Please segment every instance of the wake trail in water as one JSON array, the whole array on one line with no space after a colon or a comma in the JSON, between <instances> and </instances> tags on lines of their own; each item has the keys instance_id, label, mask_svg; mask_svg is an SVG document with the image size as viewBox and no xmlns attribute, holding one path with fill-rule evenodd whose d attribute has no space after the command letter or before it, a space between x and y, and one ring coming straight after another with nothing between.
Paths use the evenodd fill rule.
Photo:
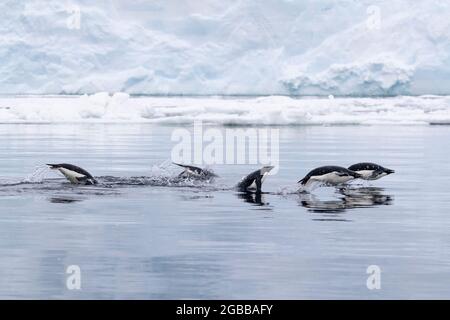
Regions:
<instances>
[{"instance_id":1,"label":"wake trail in water","mask_svg":"<svg viewBox=\"0 0 450 320\"><path fill-rule=\"evenodd\" d=\"M96 177L98 184L91 186L70 184L65 178L48 178L48 175L53 172L45 165L36 166L33 172L22 179L4 178L0 178L0 195L8 196L26 193L44 193L48 192L69 194L88 195L104 195L119 194L122 189L137 187L165 187L188 188L197 189L205 191L225 190L234 189L232 187L216 185L212 179L198 179L187 177L180 177L179 173L175 173L168 167L170 163L166 161L161 164L153 166L150 171L152 175L146 176L127 177L105 176ZM60 202L72 202L66 196Z\"/></svg>"},{"instance_id":2,"label":"wake trail in water","mask_svg":"<svg viewBox=\"0 0 450 320\"><path fill-rule=\"evenodd\" d=\"M98 184L94 185L73 185L64 178L47 178L51 170L46 166L37 166L32 173L22 179L0 179L0 196L14 196L26 194L38 194L47 195L52 203L70 203L84 200L89 197L96 196L110 196L119 195L129 188L156 187L186 189L195 191L208 192L232 191L247 202L255 203L260 205L265 203L262 197L266 195L280 196L284 198L298 197L299 204L315 211L340 211L345 209L392 203L392 197L384 194L382 189L373 187L364 183L358 184L348 184L344 186L333 187L333 195L331 200L324 201L310 192L324 185L320 183L311 184L305 187L294 184L282 187L273 192L263 192L259 194L254 194L238 191L235 185L228 185L217 183L216 179L201 179L180 176L179 172L171 169L170 162L166 161L158 165L154 165L151 169L151 175L147 176L122 177L110 176L97 176Z\"/></svg>"}]
</instances>

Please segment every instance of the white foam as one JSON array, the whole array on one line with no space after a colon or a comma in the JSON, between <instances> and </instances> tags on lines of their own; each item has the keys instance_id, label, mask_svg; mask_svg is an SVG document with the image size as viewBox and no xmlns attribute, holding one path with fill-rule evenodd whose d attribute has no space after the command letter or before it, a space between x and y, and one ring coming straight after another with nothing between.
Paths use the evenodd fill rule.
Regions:
<instances>
[{"instance_id":1,"label":"white foam","mask_svg":"<svg viewBox=\"0 0 450 320\"><path fill-rule=\"evenodd\" d=\"M194 120L202 120L204 124L225 125L384 125L409 125L450 124L450 96L403 96L388 98L339 98L329 99L325 97L294 98L283 96L276 96L245 98L213 97L132 97L123 93L108 94L103 92L94 95L72 96L44 96L6 97L0 98L0 123L141 123L174 124L192 124Z\"/></svg>"}]
</instances>

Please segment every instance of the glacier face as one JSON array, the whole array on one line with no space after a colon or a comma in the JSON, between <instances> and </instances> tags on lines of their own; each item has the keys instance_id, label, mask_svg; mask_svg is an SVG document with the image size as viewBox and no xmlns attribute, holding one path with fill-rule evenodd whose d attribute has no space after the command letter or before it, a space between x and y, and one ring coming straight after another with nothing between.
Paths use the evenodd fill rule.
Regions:
<instances>
[{"instance_id":1,"label":"glacier face","mask_svg":"<svg viewBox=\"0 0 450 320\"><path fill-rule=\"evenodd\" d=\"M123 0L101 1L25 1L7 1L1 2L0 41L0 94L36 93L45 94L111 92L121 91L133 94L234 94L357 95L361 96L382 95L450 94L450 2L441 0L395 1L380 0L342 1L320 0L233 0L229 1L161 0L128 2Z\"/></svg>"}]
</instances>

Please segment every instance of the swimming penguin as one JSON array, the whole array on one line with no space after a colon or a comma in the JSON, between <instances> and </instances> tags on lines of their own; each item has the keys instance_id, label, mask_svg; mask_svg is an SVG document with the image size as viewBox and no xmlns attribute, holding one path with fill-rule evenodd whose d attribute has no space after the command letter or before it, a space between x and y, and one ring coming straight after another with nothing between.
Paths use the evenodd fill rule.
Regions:
<instances>
[{"instance_id":1,"label":"swimming penguin","mask_svg":"<svg viewBox=\"0 0 450 320\"><path fill-rule=\"evenodd\" d=\"M324 183L328 185L338 185L352 180L360 177L360 174L342 167L336 166L323 166L312 170L302 179L297 182L304 186L312 182L320 182Z\"/></svg>"},{"instance_id":2,"label":"swimming penguin","mask_svg":"<svg viewBox=\"0 0 450 320\"><path fill-rule=\"evenodd\" d=\"M357 172L362 176L359 178L366 180L376 180L390 174L395 173L395 171L381 166L377 164L373 163L363 162L365 163L358 163L351 166L347 169Z\"/></svg>"},{"instance_id":3,"label":"swimming penguin","mask_svg":"<svg viewBox=\"0 0 450 320\"><path fill-rule=\"evenodd\" d=\"M184 168L184 171L179 174L178 177L181 178L192 178L204 180L211 179L219 176L217 175L211 171L197 167L193 166L180 164L176 163L172 163L176 165Z\"/></svg>"},{"instance_id":4,"label":"swimming penguin","mask_svg":"<svg viewBox=\"0 0 450 320\"><path fill-rule=\"evenodd\" d=\"M93 185L98 183L97 181L90 173L83 169L74 165L64 163L60 164L46 164L52 169L57 170L61 172L70 182L74 184L78 184Z\"/></svg>"},{"instance_id":5,"label":"swimming penguin","mask_svg":"<svg viewBox=\"0 0 450 320\"><path fill-rule=\"evenodd\" d=\"M239 191L244 192L255 192L260 193L262 184L269 173L274 167L275 166L265 166L260 169L251 173L245 177L238 183L237 188Z\"/></svg>"}]
</instances>

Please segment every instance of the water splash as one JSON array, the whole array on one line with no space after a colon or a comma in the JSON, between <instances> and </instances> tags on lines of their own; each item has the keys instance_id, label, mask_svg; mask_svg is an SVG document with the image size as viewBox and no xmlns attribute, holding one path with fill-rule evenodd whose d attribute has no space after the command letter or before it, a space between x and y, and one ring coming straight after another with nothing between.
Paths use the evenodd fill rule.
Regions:
<instances>
[{"instance_id":1,"label":"water splash","mask_svg":"<svg viewBox=\"0 0 450 320\"><path fill-rule=\"evenodd\" d=\"M150 168L150 173L152 177L168 178L175 175L175 169L172 164L171 160L167 159L161 163L152 165L151 170Z\"/></svg>"},{"instance_id":2,"label":"water splash","mask_svg":"<svg viewBox=\"0 0 450 320\"><path fill-rule=\"evenodd\" d=\"M301 185L297 192L302 193L310 193L318 188L324 186L328 186L322 182L318 181L314 181L310 180L306 185Z\"/></svg>"},{"instance_id":3,"label":"water splash","mask_svg":"<svg viewBox=\"0 0 450 320\"><path fill-rule=\"evenodd\" d=\"M48 174L51 172L47 165L39 165L37 166L36 166L33 172L25 177L22 181L24 183L43 183Z\"/></svg>"},{"instance_id":4,"label":"water splash","mask_svg":"<svg viewBox=\"0 0 450 320\"><path fill-rule=\"evenodd\" d=\"M97 179L103 186L114 187L150 186L169 187L184 187L199 188L211 186L211 180L198 180L190 178L183 178L176 176L165 176L161 175L159 176L148 176L126 177L121 177L107 176L97 177Z\"/></svg>"},{"instance_id":5,"label":"water splash","mask_svg":"<svg viewBox=\"0 0 450 320\"><path fill-rule=\"evenodd\" d=\"M279 187L275 193L275 194L283 196L285 196L293 194L297 194L299 191L299 187L296 185L289 185L291 186Z\"/></svg>"}]
</instances>

